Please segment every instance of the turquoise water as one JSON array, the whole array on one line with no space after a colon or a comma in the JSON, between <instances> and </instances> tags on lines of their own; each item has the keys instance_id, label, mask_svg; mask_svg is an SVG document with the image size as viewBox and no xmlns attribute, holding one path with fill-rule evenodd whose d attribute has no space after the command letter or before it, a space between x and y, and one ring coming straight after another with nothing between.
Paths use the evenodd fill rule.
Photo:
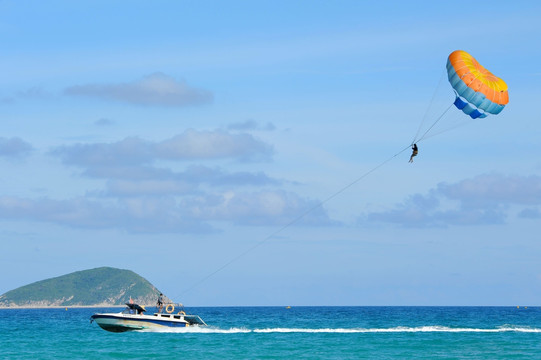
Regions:
<instances>
[{"instance_id":1,"label":"turquoise water","mask_svg":"<svg viewBox=\"0 0 541 360\"><path fill-rule=\"evenodd\" d=\"M95 312L119 312L121 309L36 309L0 310L0 358L7 359L215 359L541 359L541 308L491 307L295 307L288 309L281 307L205 307L188 309L191 313L198 314L210 325L206 328L177 329L164 332L142 332L110 333L89 322L89 317Z\"/></svg>"}]
</instances>

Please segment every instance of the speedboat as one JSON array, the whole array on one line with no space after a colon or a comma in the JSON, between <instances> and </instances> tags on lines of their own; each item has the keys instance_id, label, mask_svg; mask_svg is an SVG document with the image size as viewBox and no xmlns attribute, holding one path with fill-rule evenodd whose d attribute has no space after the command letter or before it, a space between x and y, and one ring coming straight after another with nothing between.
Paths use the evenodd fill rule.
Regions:
<instances>
[{"instance_id":1,"label":"speedboat","mask_svg":"<svg viewBox=\"0 0 541 360\"><path fill-rule=\"evenodd\" d=\"M97 313L91 316L91 323L95 321L102 329L112 332L121 332L138 330L153 329L180 328L186 327L194 325L203 326L207 325L199 316L186 314L182 308L178 313L174 313L175 308L174 304L168 304L165 308L165 313L161 312L157 312L150 315L145 314L146 310L144 307L134 303L126 303L127 307L124 311L117 313Z\"/></svg>"}]
</instances>

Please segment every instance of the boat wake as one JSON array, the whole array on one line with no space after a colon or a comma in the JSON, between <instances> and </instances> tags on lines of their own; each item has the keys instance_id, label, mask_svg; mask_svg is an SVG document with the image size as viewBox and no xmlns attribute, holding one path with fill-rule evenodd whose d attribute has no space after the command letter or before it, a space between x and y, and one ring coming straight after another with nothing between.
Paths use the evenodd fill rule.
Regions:
<instances>
[{"instance_id":1,"label":"boat wake","mask_svg":"<svg viewBox=\"0 0 541 360\"><path fill-rule=\"evenodd\" d=\"M140 331L149 332L174 333L228 334L251 333L335 333L339 334L364 333L434 333L438 332L445 333L503 333L507 332L528 333L541 333L541 328L535 328L520 326L505 325L500 327L487 329L479 328L457 328L442 326L397 327L387 328L323 328L319 329L307 328L269 328L259 329L235 328L223 329L211 326L205 327L194 326L186 328L147 329Z\"/></svg>"}]
</instances>

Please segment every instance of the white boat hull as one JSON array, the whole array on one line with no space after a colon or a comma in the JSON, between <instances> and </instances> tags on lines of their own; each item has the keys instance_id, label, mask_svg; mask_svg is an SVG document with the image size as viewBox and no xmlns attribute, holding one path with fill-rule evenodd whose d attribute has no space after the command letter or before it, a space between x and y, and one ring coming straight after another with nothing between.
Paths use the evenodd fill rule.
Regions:
<instances>
[{"instance_id":1,"label":"white boat hull","mask_svg":"<svg viewBox=\"0 0 541 360\"><path fill-rule=\"evenodd\" d=\"M198 315L188 315L182 310L175 314L173 313L174 309L174 304L168 304L166 308L166 313L159 312L152 315L145 315L146 309L143 307L130 301L130 303L126 303L127 307L123 312L117 313L98 313L91 316L91 322L96 322L99 326L105 330L113 332L120 332L149 329L182 328L192 325L207 325Z\"/></svg>"},{"instance_id":2,"label":"white boat hull","mask_svg":"<svg viewBox=\"0 0 541 360\"><path fill-rule=\"evenodd\" d=\"M190 323L184 319L184 316L164 314L145 315L139 314L105 313L92 315L91 319L96 322L99 326L105 330L113 332L121 332L138 330L151 329L180 328L190 326Z\"/></svg>"}]
</instances>

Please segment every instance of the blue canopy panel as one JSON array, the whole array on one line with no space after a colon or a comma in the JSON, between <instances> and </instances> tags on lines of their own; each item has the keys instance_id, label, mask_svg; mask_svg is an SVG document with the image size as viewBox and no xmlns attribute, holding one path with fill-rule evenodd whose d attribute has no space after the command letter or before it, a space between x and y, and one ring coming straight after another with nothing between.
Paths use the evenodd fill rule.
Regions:
<instances>
[{"instance_id":1,"label":"blue canopy panel","mask_svg":"<svg viewBox=\"0 0 541 360\"><path fill-rule=\"evenodd\" d=\"M479 118L483 118L487 117L486 113L483 112L477 108L473 106L464 99L457 94L454 104L458 109L463 111L464 113L468 115L473 119Z\"/></svg>"}]
</instances>

